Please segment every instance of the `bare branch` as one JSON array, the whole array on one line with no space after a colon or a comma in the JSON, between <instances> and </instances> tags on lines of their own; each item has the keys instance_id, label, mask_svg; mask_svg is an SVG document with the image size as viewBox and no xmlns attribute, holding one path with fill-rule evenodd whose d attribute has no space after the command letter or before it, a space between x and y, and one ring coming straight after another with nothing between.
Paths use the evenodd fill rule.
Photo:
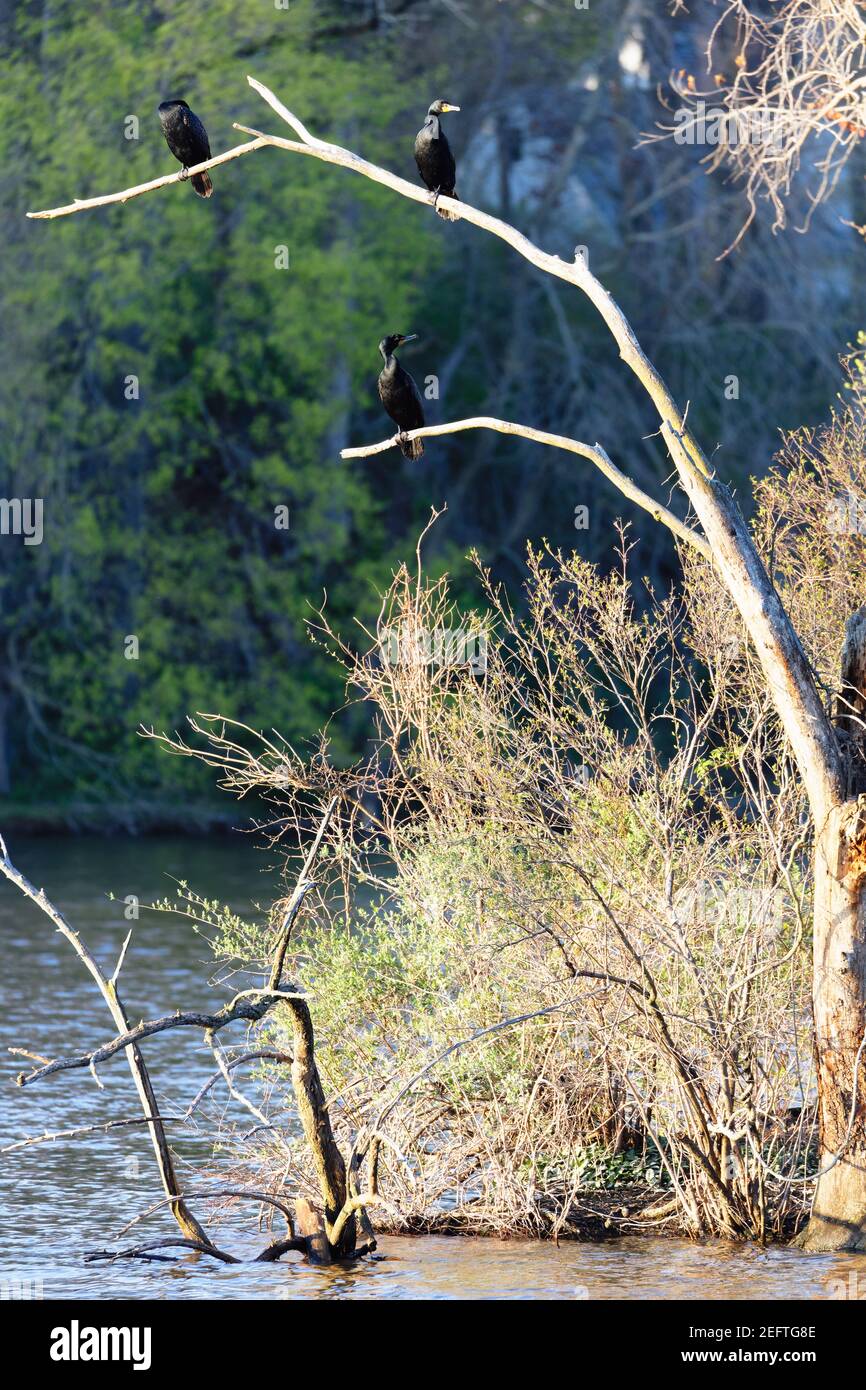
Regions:
<instances>
[{"instance_id":1,"label":"bare branch","mask_svg":"<svg viewBox=\"0 0 866 1390\"><path fill-rule=\"evenodd\" d=\"M164 1190L171 1203L172 1213L185 1235L205 1245L209 1245L209 1238L183 1200L152 1084L142 1054L133 1040L125 1044L128 1063L148 1126ZM12 863L4 840L0 836L0 872L42 911L71 945L95 982L117 1027L122 1030L128 1030L128 1019L117 989L116 978L108 980L79 935L41 889L37 890Z\"/></svg>"},{"instance_id":2,"label":"bare branch","mask_svg":"<svg viewBox=\"0 0 866 1390\"><path fill-rule=\"evenodd\" d=\"M251 1060L271 1060L291 1065L293 1059L290 1053L269 1049L258 1049L246 1053L225 1062L225 1066L228 1071ZM185 1112L184 1118L189 1120L205 1096L220 1079L223 1074L221 1067L200 1089Z\"/></svg>"},{"instance_id":3,"label":"bare branch","mask_svg":"<svg viewBox=\"0 0 866 1390\"><path fill-rule=\"evenodd\" d=\"M112 1130L145 1124L185 1123L187 1116L161 1116L158 1120L153 1117L141 1116L80 1127L64 1131L53 1131L30 1137L0 1148L0 1154L4 1154L35 1145L71 1138L76 1138L95 1133L105 1133ZM172 1200L165 1197L164 1201Z\"/></svg>"},{"instance_id":4,"label":"bare branch","mask_svg":"<svg viewBox=\"0 0 866 1390\"><path fill-rule=\"evenodd\" d=\"M234 1084L220 1044L210 1031L206 1036L219 1070L231 1097L245 1108L259 1122L264 1129L274 1134L278 1143L284 1148L291 1158L292 1152L292 1145L279 1130L267 1118L262 1111L241 1092Z\"/></svg>"},{"instance_id":5,"label":"bare branch","mask_svg":"<svg viewBox=\"0 0 866 1390\"><path fill-rule=\"evenodd\" d=\"M85 1264L103 1261L110 1263L123 1259L140 1258L156 1258L152 1252L168 1248L186 1248L212 1257L223 1263L234 1264L242 1263L238 1258L218 1248L210 1242L206 1243L193 1239L174 1238L156 1240L125 1250L113 1252L105 1250L87 1252L84 1257Z\"/></svg>"},{"instance_id":6,"label":"bare branch","mask_svg":"<svg viewBox=\"0 0 866 1390\"><path fill-rule=\"evenodd\" d=\"M698 551L707 560L711 560L711 551L705 539L697 532L680 521L673 512L653 499L613 464L608 454L599 444L589 445L567 437L535 429L518 423L483 416L470 418L433 426L427 426L407 432L404 437L408 439L446 435L470 429L490 429L500 433L519 436L538 443L577 454L590 460L625 496L646 511L678 537ZM367 457L378 454L399 446L399 435L372 445L342 449L341 458Z\"/></svg>"},{"instance_id":7,"label":"bare branch","mask_svg":"<svg viewBox=\"0 0 866 1390\"><path fill-rule=\"evenodd\" d=\"M292 1212L286 1201L272 1193L250 1188L231 1188L197 1189L187 1195L192 1199L207 1200L222 1198L245 1199L272 1206L282 1214L285 1219L290 1233L294 1232ZM165 1206L166 1198L152 1204L124 1225L117 1233L118 1238L126 1234L135 1226L161 1210Z\"/></svg>"},{"instance_id":8,"label":"bare branch","mask_svg":"<svg viewBox=\"0 0 866 1390\"><path fill-rule=\"evenodd\" d=\"M94 1050L72 1057L60 1058L28 1074L21 1073L16 1079L18 1085L25 1086L58 1071L94 1066L146 1037L178 1027L196 1027L213 1033L236 1021L258 1022L278 1003L303 1000L306 996L297 992L262 990L248 990L238 995L227 1005L216 1013L209 1014L197 1011L179 1012L140 1024Z\"/></svg>"},{"instance_id":9,"label":"bare branch","mask_svg":"<svg viewBox=\"0 0 866 1390\"><path fill-rule=\"evenodd\" d=\"M703 161L709 172L724 166L744 186L748 207L744 225L725 255L736 247L764 200L772 207L774 232L787 225L787 205L803 167L811 174L807 211L798 228L805 231L816 207L835 191L846 164L866 134L866 88L863 81L864 19L862 0L789 0L766 7L751 0L718 0L721 13L712 30L707 47L707 70L714 78L702 88L683 72L671 83L681 105L650 139L673 139L680 143L710 146ZM737 57L725 73L732 49Z\"/></svg>"},{"instance_id":10,"label":"bare branch","mask_svg":"<svg viewBox=\"0 0 866 1390\"><path fill-rule=\"evenodd\" d=\"M337 796L331 798L322 817L314 840L307 854L296 885L284 917L277 946L275 950L269 984L270 989L278 989L281 980L285 956L294 923L306 893L313 885L309 878L324 836L337 802Z\"/></svg>"},{"instance_id":11,"label":"bare branch","mask_svg":"<svg viewBox=\"0 0 866 1390\"><path fill-rule=\"evenodd\" d=\"M168 185L184 182L191 176L206 171L263 147L270 142L262 137L234 147L207 161L176 172L118 192L88 199L75 199L73 203L52 209L26 213L27 217L34 220L48 220L95 208L118 203L122 204L134 198Z\"/></svg>"}]
</instances>

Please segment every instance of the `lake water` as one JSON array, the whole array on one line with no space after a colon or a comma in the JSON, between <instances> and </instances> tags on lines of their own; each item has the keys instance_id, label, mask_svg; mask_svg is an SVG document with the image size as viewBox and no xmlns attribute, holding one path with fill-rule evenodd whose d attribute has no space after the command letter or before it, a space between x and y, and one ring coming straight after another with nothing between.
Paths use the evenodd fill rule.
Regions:
<instances>
[{"instance_id":1,"label":"lake water","mask_svg":"<svg viewBox=\"0 0 866 1390\"><path fill-rule=\"evenodd\" d=\"M52 1298L577 1299L828 1299L855 1289L866 1295L866 1256L807 1256L791 1250L632 1237L603 1244L545 1243L448 1238L382 1237L379 1256L348 1269L314 1269L293 1254L278 1264L223 1266L189 1253L172 1264L83 1264L83 1252L177 1231L169 1216L155 1217L118 1240L119 1228L162 1196L147 1139L140 1128L28 1147L0 1157L0 1296L20 1289ZM13 1080L28 1063L7 1051L14 1046L51 1057L86 1050L115 1032L104 1003L71 949L39 911L0 878L0 929L3 945L0 1022L0 1147L31 1135L135 1116L137 1103L127 1065L120 1056L101 1066L102 1092L85 1069L58 1074L23 1090ZM172 878L186 879L195 890L248 912L272 897L276 878L250 839L240 835L203 840L162 839L10 838L10 854L20 870L51 896L109 972L129 926L117 901L134 894L143 902L174 892ZM122 995L132 1021L182 1008L215 1007L225 994L208 987L214 966L204 942L182 921L143 913L122 974ZM145 1053L164 1113L180 1113L214 1069L198 1030L180 1030L147 1040ZM256 1207L245 1204L219 1223L217 1242L240 1257L260 1252L270 1237L255 1230ZM184 1135L173 1140L182 1178L211 1157L206 1140Z\"/></svg>"}]
</instances>

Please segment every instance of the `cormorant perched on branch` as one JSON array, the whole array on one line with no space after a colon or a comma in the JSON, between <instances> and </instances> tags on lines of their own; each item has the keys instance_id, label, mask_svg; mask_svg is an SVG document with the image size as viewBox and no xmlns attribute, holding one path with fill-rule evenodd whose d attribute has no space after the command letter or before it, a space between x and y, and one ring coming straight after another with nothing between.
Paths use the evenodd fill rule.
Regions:
<instances>
[{"instance_id":1,"label":"cormorant perched on branch","mask_svg":"<svg viewBox=\"0 0 866 1390\"><path fill-rule=\"evenodd\" d=\"M173 99L159 104L158 113L164 135L170 151L183 166L185 171L189 167L205 162L211 158L208 136L204 125L183 99ZM213 188L208 172L202 172L192 177L190 181L193 188L199 196L206 198L211 196Z\"/></svg>"},{"instance_id":2,"label":"cormorant perched on branch","mask_svg":"<svg viewBox=\"0 0 866 1390\"><path fill-rule=\"evenodd\" d=\"M430 105L425 123L416 136L414 150L416 163L423 182L434 195L434 206L439 215L448 220L457 221L455 213L438 210L438 197L442 195L457 198L455 189L456 169L454 157L438 118L448 112L460 112L460 107L438 99Z\"/></svg>"},{"instance_id":3,"label":"cormorant perched on branch","mask_svg":"<svg viewBox=\"0 0 866 1390\"><path fill-rule=\"evenodd\" d=\"M387 413L398 426L400 448L405 458L418 459L424 454L423 440L419 439L410 441L405 439L405 432L424 426L425 422L421 396L414 380L399 363L394 355L395 349L418 338L417 334L408 335L394 334L382 339L379 345L379 350L386 363L378 379L378 390L380 399Z\"/></svg>"}]
</instances>

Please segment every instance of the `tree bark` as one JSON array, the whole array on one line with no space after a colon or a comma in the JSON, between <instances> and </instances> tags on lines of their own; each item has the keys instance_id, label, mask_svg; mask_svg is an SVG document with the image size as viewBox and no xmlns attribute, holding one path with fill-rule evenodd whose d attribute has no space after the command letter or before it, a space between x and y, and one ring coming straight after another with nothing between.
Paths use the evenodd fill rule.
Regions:
<instances>
[{"instance_id":1,"label":"tree bark","mask_svg":"<svg viewBox=\"0 0 866 1390\"><path fill-rule=\"evenodd\" d=\"M314 1054L314 1039L311 1015L305 1002L292 1000L286 1003L292 1014L293 1032L293 1060L291 1075L299 1115L307 1142L313 1155L325 1208L325 1231L330 1239L331 1228L340 1214L348 1196L346 1164L334 1138L327 1106ZM332 1252L332 1258L344 1258L352 1254L355 1246L356 1228L355 1217L350 1216ZM296 1218L300 1220L303 1216L296 1205Z\"/></svg>"},{"instance_id":2,"label":"tree bark","mask_svg":"<svg viewBox=\"0 0 866 1390\"><path fill-rule=\"evenodd\" d=\"M836 720L846 764L848 799L830 809L824 824L816 829L813 961L813 1003L818 1079L820 1130L820 1173L809 1223L796 1243L811 1251L866 1250L866 978L866 768L862 715L866 706L866 608L862 608L848 621L841 663L840 696L836 703Z\"/></svg>"},{"instance_id":3,"label":"tree bark","mask_svg":"<svg viewBox=\"0 0 866 1390\"><path fill-rule=\"evenodd\" d=\"M815 858L814 955L813 1004L817 1061L820 1126L820 1172L810 1222L796 1243L808 1251L866 1250L866 1080L862 1045L866 1028L866 807L855 800L832 810L817 838Z\"/></svg>"}]
</instances>

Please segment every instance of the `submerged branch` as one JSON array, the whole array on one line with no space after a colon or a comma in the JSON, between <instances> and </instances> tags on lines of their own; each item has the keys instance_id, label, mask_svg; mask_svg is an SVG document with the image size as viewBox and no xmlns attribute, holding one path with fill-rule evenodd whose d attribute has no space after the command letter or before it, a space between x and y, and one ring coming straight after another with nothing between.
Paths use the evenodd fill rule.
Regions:
<instances>
[{"instance_id":1,"label":"submerged branch","mask_svg":"<svg viewBox=\"0 0 866 1390\"><path fill-rule=\"evenodd\" d=\"M114 1022L127 1038L124 1048L130 1070L149 1131L164 1191L170 1203L172 1213L185 1236L207 1247L210 1243L207 1234L183 1200L167 1138L148 1071L141 1052L134 1039L128 1039L128 1019L117 989L117 978L128 944L126 940L117 966L111 978L107 978L81 938L47 896L44 889L38 889L13 865L5 842L0 835L0 872L43 912L72 947L98 987Z\"/></svg>"},{"instance_id":2,"label":"submerged branch","mask_svg":"<svg viewBox=\"0 0 866 1390\"><path fill-rule=\"evenodd\" d=\"M120 1251L89 1251L84 1256L85 1263L93 1263L103 1261L110 1263L123 1259L141 1258L145 1259L159 1258L153 1253L163 1249L181 1247L211 1256L221 1262L231 1264L242 1263L238 1258L220 1249L211 1243L206 1243L199 1240L173 1237L175 1238L161 1239Z\"/></svg>"}]
</instances>

